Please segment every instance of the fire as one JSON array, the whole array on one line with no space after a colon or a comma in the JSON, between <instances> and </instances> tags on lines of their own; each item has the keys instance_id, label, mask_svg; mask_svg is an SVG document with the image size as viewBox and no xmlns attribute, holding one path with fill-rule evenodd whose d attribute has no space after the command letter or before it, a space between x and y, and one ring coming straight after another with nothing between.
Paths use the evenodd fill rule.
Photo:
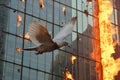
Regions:
<instances>
[{"instance_id":1,"label":"fire","mask_svg":"<svg viewBox=\"0 0 120 80\"><path fill-rule=\"evenodd\" d=\"M73 65L74 63L75 58L76 60L76 56L71 56L71 61Z\"/></svg>"},{"instance_id":2,"label":"fire","mask_svg":"<svg viewBox=\"0 0 120 80\"><path fill-rule=\"evenodd\" d=\"M21 15L18 14L17 17L17 22L16 26L19 27L21 23L22 19Z\"/></svg>"},{"instance_id":3,"label":"fire","mask_svg":"<svg viewBox=\"0 0 120 80\"><path fill-rule=\"evenodd\" d=\"M21 48L16 48L16 50L19 54L21 52Z\"/></svg>"},{"instance_id":4,"label":"fire","mask_svg":"<svg viewBox=\"0 0 120 80\"><path fill-rule=\"evenodd\" d=\"M90 5L92 2L92 0L87 0L87 1Z\"/></svg>"},{"instance_id":5,"label":"fire","mask_svg":"<svg viewBox=\"0 0 120 80\"><path fill-rule=\"evenodd\" d=\"M118 33L118 29L117 28L113 28L115 29L112 29L112 34L117 34Z\"/></svg>"},{"instance_id":6,"label":"fire","mask_svg":"<svg viewBox=\"0 0 120 80\"><path fill-rule=\"evenodd\" d=\"M29 34L27 32L24 37L26 39L30 39Z\"/></svg>"},{"instance_id":7,"label":"fire","mask_svg":"<svg viewBox=\"0 0 120 80\"><path fill-rule=\"evenodd\" d=\"M39 2L40 8L44 8L44 1L43 0L39 0Z\"/></svg>"},{"instance_id":8,"label":"fire","mask_svg":"<svg viewBox=\"0 0 120 80\"><path fill-rule=\"evenodd\" d=\"M28 32L23 36L21 34L20 37L28 40L30 39Z\"/></svg>"},{"instance_id":9,"label":"fire","mask_svg":"<svg viewBox=\"0 0 120 80\"><path fill-rule=\"evenodd\" d=\"M23 2L25 2L25 0L20 0Z\"/></svg>"},{"instance_id":10,"label":"fire","mask_svg":"<svg viewBox=\"0 0 120 80\"><path fill-rule=\"evenodd\" d=\"M66 15L66 10L65 6L62 6L62 11L64 15L65 17Z\"/></svg>"},{"instance_id":11,"label":"fire","mask_svg":"<svg viewBox=\"0 0 120 80\"><path fill-rule=\"evenodd\" d=\"M21 15L18 14L17 17L17 21L20 22L22 21L22 19Z\"/></svg>"},{"instance_id":12,"label":"fire","mask_svg":"<svg viewBox=\"0 0 120 80\"><path fill-rule=\"evenodd\" d=\"M114 76L116 76L120 70L120 58L116 59L113 58L112 55L113 54L115 53L114 46L118 43L115 41L114 43L112 35L113 35L113 34L112 30L113 31L111 24L110 16L111 16L113 9L113 7L110 1L111 0L98 0L99 10L98 16L99 20L99 24L100 34L98 36L100 35L100 41L101 57L101 61L103 73L103 80L114 80ZM98 74L100 74L101 73L99 69L97 68L100 68L100 65L96 65L96 69ZM101 80L100 75L98 80ZM116 29L114 33L117 33Z\"/></svg>"},{"instance_id":13,"label":"fire","mask_svg":"<svg viewBox=\"0 0 120 80\"><path fill-rule=\"evenodd\" d=\"M65 80L74 80L71 73L67 70L66 69L65 76Z\"/></svg>"}]
</instances>

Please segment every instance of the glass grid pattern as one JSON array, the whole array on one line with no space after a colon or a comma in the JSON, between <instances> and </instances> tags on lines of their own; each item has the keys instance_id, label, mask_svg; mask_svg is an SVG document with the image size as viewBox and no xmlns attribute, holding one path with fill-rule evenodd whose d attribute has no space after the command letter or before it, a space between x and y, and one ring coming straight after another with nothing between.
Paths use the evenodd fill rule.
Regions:
<instances>
[{"instance_id":1,"label":"glass grid pattern","mask_svg":"<svg viewBox=\"0 0 120 80\"><path fill-rule=\"evenodd\" d=\"M94 0L90 0L93 2L90 4L86 1L88 0L44 0L44 5L46 6L42 9L39 5L39 0L25 0L25 2L22 2L22 0L0 0L0 38L1 36L0 43L0 53L1 51L0 58L0 80L63 80L66 78L64 77L66 68L70 71L74 78L74 80L97 80L98 75L95 71L95 63L100 64L100 61L93 60L90 56L92 52L92 40L99 42L99 40L93 37L92 34L92 26L94 23L94 19L97 18L93 15L94 9ZM35 20L40 22L42 25L46 25L46 27L50 33L52 37L53 38L61 29L64 25L66 23L70 20L72 16L77 16L78 20L71 35L64 40L70 43L71 43L72 48L66 47L62 48L51 52L45 53L41 55L37 55L33 54L36 52L19 52L21 53L16 52L16 48L25 48L29 47L34 46L31 42L31 41L24 38L21 38L21 34L23 37L27 32L30 22ZM119 30L119 19L117 19L119 11L117 4L115 4L115 0L112 0L114 7L112 18L112 25L118 28ZM17 22L17 17L19 14L22 18L22 20L19 27L16 26ZM72 64L71 63L70 59L73 55L77 57L78 58L74 61L74 65ZM65 16L62 12L62 7L65 6L66 10L66 14ZM119 40L119 35L115 35L115 39Z\"/></svg>"}]
</instances>

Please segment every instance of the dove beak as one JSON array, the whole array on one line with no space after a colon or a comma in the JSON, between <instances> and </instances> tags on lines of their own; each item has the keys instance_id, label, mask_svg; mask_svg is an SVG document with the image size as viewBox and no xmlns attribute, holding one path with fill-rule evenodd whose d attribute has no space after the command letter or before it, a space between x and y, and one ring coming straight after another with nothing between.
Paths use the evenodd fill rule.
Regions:
<instances>
[{"instance_id":1,"label":"dove beak","mask_svg":"<svg viewBox=\"0 0 120 80\"><path fill-rule=\"evenodd\" d=\"M72 45L70 43L67 45L70 49Z\"/></svg>"}]
</instances>

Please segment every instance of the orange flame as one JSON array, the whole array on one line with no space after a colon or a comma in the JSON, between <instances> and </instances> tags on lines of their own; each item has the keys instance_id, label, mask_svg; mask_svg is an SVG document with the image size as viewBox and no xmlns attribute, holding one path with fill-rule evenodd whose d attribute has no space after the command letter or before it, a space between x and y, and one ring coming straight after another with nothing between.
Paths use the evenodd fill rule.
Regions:
<instances>
[{"instance_id":1,"label":"orange flame","mask_svg":"<svg viewBox=\"0 0 120 80\"><path fill-rule=\"evenodd\" d=\"M65 73L65 80L74 80L71 73L67 70Z\"/></svg>"},{"instance_id":2,"label":"orange flame","mask_svg":"<svg viewBox=\"0 0 120 80\"><path fill-rule=\"evenodd\" d=\"M39 2L40 8L44 8L44 1L43 0L39 0Z\"/></svg>"},{"instance_id":3,"label":"orange flame","mask_svg":"<svg viewBox=\"0 0 120 80\"><path fill-rule=\"evenodd\" d=\"M28 32L23 36L21 34L20 37L28 40L30 39Z\"/></svg>"},{"instance_id":4,"label":"orange flame","mask_svg":"<svg viewBox=\"0 0 120 80\"><path fill-rule=\"evenodd\" d=\"M24 37L26 39L30 39L29 34L27 32Z\"/></svg>"},{"instance_id":5,"label":"orange flame","mask_svg":"<svg viewBox=\"0 0 120 80\"><path fill-rule=\"evenodd\" d=\"M114 80L114 76L116 76L120 70L120 58L119 58L115 60L114 59L111 55L116 52L114 50L114 46L115 46L117 42L114 42L113 44L112 32L113 30L111 26L110 16L111 16L113 9L113 7L110 1L111 0L98 0L99 8L98 19L99 17L99 23L100 35L99 33L100 37L100 41L101 57L101 61L103 72L103 80ZM98 74L100 74L101 73L99 69L97 68L100 68L100 65L96 65L96 69ZM101 80L100 77L99 75L99 80Z\"/></svg>"},{"instance_id":6,"label":"orange flame","mask_svg":"<svg viewBox=\"0 0 120 80\"><path fill-rule=\"evenodd\" d=\"M18 14L17 17L17 22L16 26L19 27L21 23L22 19L21 15Z\"/></svg>"},{"instance_id":7,"label":"orange flame","mask_svg":"<svg viewBox=\"0 0 120 80\"><path fill-rule=\"evenodd\" d=\"M16 50L19 54L21 52L21 48L16 48Z\"/></svg>"},{"instance_id":8,"label":"orange flame","mask_svg":"<svg viewBox=\"0 0 120 80\"><path fill-rule=\"evenodd\" d=\"M62 6L62 11L64 15L65 17L66 15L66 10L65 6Z\"/></svg>"},{"instance_id":9,"label":"orange flame","mask_svg":"<svg viewBox=\"0 0 120 80\"><path fill-rule=\"evenodd\" d=\"M17 21L20 22L22 21L22 19L21 15L18 14L17 17Z\"/></svg>"},{"instance_id":10,"label":"orange flame","mask_svg":"<svg viewBox=\"0 0 120 80\"><path fill-rule=\"evenodd\" d=\"M117 28L113 28L115 29L112 29L112 34L117 34L118 33L118 29Z\"/></svg>"},{"instance_id":11,"label":"orange flame","mask_svg":"<svg viewBox=\"0 0 120 80\"><path fill-rule=\"evenodd\" d=\"M73 65L74 63L75 58L76 60L76 56L71 56L71 61Z\"/></svg>"},{"instance_id":12,"label":"orange flame","mask_svg":"<svg viewBox=\"0 0 120 80\"><path fill-rule=\"evenodd\" d=\"M87 0L87 1L90 5L92 2L92 0Z\"/></svg>"},{"instance_id":13,"label":"orange flame","mask_svg":"<svg viewBox=\"0 0 120 80\"><path fill-rule=\"evenodd\" d=\"M20 0L23 2L25 2L25 0Z\"/></svg>"}]
</instances>

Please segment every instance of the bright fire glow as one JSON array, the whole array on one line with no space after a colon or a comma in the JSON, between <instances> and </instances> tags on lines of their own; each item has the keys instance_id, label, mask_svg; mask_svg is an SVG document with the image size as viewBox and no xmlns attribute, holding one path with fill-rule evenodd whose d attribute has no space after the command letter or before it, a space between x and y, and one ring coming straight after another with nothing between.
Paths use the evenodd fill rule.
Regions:
<instances>
[{"instance_id":1,"label":"bright fire glow","mask_svg":"<svg viewBox=\"0 0 120 80\"><path fill-rule=\"evenodd\" d=\"M21 15L18 14L17 17L17 21L20 22L22 21L22 19Z\"/></svg>"},{"instance_id":2,"label":"bright fire glow","mask_svg":"<svg viewBox=\"0 0 120 80\"><path fill-rule=\"evenodd\" d=\"M24 37L26 39L30 39L29 34L27 32Z\"/></svg>"},{"instance_id":3,"label":"bright fire glow","mask_svg":"<svg viewBox=\"0 0 120 80\"><path fill-rule=\"evenodd\" d=\"M62 11L64 15L65 17L66 15L66 10L65 6L62 6Z\"/></svg>"},{"instance_id":4,"label":"bright fire glow","mask_svg":"<svg viewBox=\"0 0 120 80\"><path fill-rule=\"evenodd\" d=\"M76 56L71 56L71 61L73 65L74 63L75 58L76 60Z\"/></svg>"},{"instance_id":5,"label":"bright fire glow","mask_svg":"<svg viewBox=\"0 0 120 80\"><path fill-rule=\"evenodd\" d=\"M65 80L74 80L71 73L67 70L65 73Z\"/></svg>"},{"instance_id":6,"label":"bright fire glow","mask_svg":"<svg viewBox=\"0 0 120 80\"><path fill-rule=\"evenodd\" d=\"M16 50L19 54L21 52L21 48L16 48Z\"/></svg>"},{"instance_id":7,"label":"bright fire glow","mask_svg":"<svg viewBox=\"0 0 120 80\"><path fill-rule=\"evenodd\" d=\"M117 41L113 42L112 34L113 34L112 30L113 31L111 24L110 16L111 16L113 9L113 7L110 1L111 0L98 0L99 8L98 19L99 17L99 24L100 34L98 36L100 35L100 41L101 57L101 61L103 73L103 80L114 80L114 76L116 76L120 70L120 58L116 59L113 58L112 55L114 52L115 54L114 47L115 46L117 42L115 42ZM96 65L96 70L98 74L100 74L101 73L99 69L97 69L101 67L97 67L101 65ZM116 31L116 29L114 33L118 33ZM99 76L99 80L101 80L100 77L101 76Z\"/></svg>"},{"instance_id":8,"label":"bright fire glow","mask_svg":"<svg viewBox=\"0 0 120 80\"><path fill-rule=\"evenodd\" d=\"M44 1L43 0L39 0L39 2L40 8L44 8Z\"/></svg>"},{"instance_id":9,"label":"bright fire glow","mask_svg":"<svg viewBox=\"0 0 120 80\"><path fill-rule=\"evenodd\" d=\"M17 17L17 22L16 26L19 27L21 24L22 19L21 15L18 14Z\"/></svg>"},{"instance_id":10,"label":"bright fire glow","mask_svg":"<svg viewBox=\"0 0 120 80\"><path fill-rule=\"evenodd\" d=\"M23 2L25 2L25 0L20 0Z\"/></svg>"},{"instance_id":11,"label":"bright fire glow","mask_svg":"<svg viewBox=\"0 0 120 80\"><path fill-rule=\"evenodd\" d=\"M29 40L30 38L28 33L27 32L24 36L20 35L20 37L25 39Z\"/></svg>"}]
</instances>

